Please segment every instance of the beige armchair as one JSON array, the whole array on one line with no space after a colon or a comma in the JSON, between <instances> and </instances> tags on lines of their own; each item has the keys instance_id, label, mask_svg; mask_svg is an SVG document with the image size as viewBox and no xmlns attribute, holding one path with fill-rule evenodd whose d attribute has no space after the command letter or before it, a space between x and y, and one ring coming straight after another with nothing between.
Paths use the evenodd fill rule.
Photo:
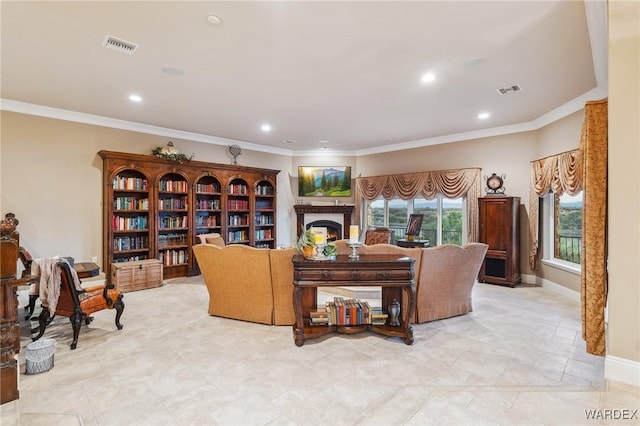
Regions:
<instances>
[{"instance_id":1,"label":"beige armchair","mask_svg":"<svg viewBox=\"0 0 640 426\"><path fill-rule=\"evenodd\" d=\"M478 243L472 243L462 246L447 244L424 249L419 272L416 309L417 313L417 322L420 323L442 319L469 313L473 310L471 293L482 263L488 248L488 244Z\"/></svg>"},{"instance_id":2,"label":"beige armchair","mask_svg":"<svg viewBox=\"0 0 640 426\"><path fill-rule=\"evenodd\" d=\"M225 246L225 242L221 234L217 233L208 233L206 234L198 234L197 236L200 242L200 244L210 244L215 245L220 247L224 247Z\"/></svg>"}]
</instances>

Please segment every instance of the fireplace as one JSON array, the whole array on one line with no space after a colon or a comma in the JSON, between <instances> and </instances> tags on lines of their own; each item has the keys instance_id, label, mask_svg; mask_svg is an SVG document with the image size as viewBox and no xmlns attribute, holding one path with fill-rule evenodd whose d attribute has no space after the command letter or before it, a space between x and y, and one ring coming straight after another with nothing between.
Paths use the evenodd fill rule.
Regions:
<instances>
[{"instance_id":1,"label":"fireplace","mask_svg":"<svg viewBox=\"0 0 640 426\"><path fill-rule=\"evenodd\" d=\"M333 235L335 235L335 240L345 238L349 233L349 228L351 224L351 217L355 206L334 206L294 205L297 217L297 224L296 231L298 236L303 229L308 229L310 225L318 227L326 227L328 232L328 239L332 240Z\"/></svg>"},{"instance_id":2,"label":"fireplace","mask_svg":"<svg viewBox=\"0 0 640 426\"><path fill-rule=\"evenodd\" d=\"M330 242L339 240L343 238L342 228L342 224L332 220L316 220L305 224L306 229L313 227L323 227L327 229L327 241Z\"/></svg>"}]
</instances>

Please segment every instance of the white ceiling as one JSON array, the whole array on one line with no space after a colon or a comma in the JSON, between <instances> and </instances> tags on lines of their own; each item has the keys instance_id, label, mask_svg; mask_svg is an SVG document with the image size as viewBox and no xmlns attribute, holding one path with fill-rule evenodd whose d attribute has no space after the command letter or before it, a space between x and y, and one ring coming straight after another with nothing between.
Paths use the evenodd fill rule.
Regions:
<instances>
[{"instance_id":1,"label":"white ceiling","mask_svg":"<svg viewBox=\"0 0 640 426\"><path fill-rule=\"evenodd\" d=\"M579 1L544 1L453 1L181 2L2 2L1 96L3 109L73 119L226 145L236 143L248 148L295 154L315 152L324 145L333 153L363 153L378 152L535 128L553 117L578 110L586 98L606 89L606 15L606 2L585 2ZM132 56L101 46L108 34L140 45ZM496 89L519 83L523 90L501 96ZM429 70L438 76L433 84L421 84L421 75ZM162 72L163 66L181 70L183 75L175 76ZM206 18L213 13L221 19L220 25L211 25ZM134 92L144 99L136 105L127 99ZM270 133L261 132L260 125L268 122L273 127ZM485 121L478 120L477 114L486 111L492 115Z\"/></svg>"}]
</instances>

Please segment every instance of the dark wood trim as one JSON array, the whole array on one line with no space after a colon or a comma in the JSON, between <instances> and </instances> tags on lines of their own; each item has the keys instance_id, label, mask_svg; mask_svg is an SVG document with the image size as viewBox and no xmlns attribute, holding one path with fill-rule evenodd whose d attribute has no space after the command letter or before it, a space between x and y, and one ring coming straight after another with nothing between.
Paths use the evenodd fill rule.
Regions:
<instances>
[{"instance_id":1,"label":"dark wood trim","mask_svg":"<svg viewBox=\"0 0 640 426\"><path fill-rule=\"evenodd\" d=\"M301 231L304 227L304 214L343 214L343 238L349 235L349 230L351 223L351 218L355 207L351 205L335 206L302 205L295 205L294 208L297 218L296 232L299 237Z\"/></svg>"}]
</instances>

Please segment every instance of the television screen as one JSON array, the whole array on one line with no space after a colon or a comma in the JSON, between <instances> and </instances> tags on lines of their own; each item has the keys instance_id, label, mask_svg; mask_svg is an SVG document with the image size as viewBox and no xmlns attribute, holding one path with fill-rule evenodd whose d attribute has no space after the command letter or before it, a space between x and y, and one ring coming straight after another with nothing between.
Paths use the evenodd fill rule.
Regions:
<instances>
[{"instance_id":1,"label":"television screen","mask_svg":"<svg viewBox=\"0 0 640 426\"><path fill-rule=\"evenodd\" d=\"M318 167L298 166L298 195L304 197L351 197L351 166Z\"/></svg>"}]
</instances>

